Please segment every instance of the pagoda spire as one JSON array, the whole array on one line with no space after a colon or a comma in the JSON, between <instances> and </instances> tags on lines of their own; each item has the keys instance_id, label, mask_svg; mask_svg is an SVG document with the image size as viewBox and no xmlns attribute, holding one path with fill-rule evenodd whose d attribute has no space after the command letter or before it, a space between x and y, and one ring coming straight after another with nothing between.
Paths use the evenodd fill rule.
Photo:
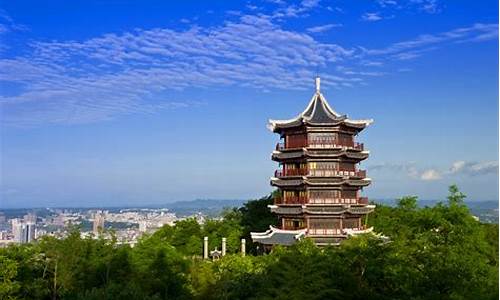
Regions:
<instances>
[{"instance_id":1,"label":"pagoda spire","mask_svg":"<svg viewBox=\"0 0 500 300\"><path fill-rule=\"evenodd\" d=\"M316 76L315 81L316 89L316 93L320 93L320 77L318 76Z\"/></svg>"}]
</instances>

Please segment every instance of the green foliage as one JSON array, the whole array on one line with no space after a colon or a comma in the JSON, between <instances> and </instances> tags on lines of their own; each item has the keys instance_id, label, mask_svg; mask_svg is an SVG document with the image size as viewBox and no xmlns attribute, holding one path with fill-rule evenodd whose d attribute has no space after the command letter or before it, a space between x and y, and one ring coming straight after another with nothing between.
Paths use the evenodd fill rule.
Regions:
<instances>
[{"instance_id":1,"label":"green foliage","mask_svg":"<svg viewBox=\"0 0 500 300\"><path fill-rule=\"evenodd\" d=\"M14 280L17 274L17 262L4 256L0 255L0 299L15 299L14 295L16 294L19 289L19 283Z\"/></svg>"},{"instance_id":2,"label":"green foliage","mask_svg":"<svg viewBox=\"0 0 500 300\"><path fill-rule=\"evenodd\" d=\"M203 236L208 236L209 240L209 249L217 248L220 250L221 245L223 236L227 238L227 251L230 253L237 253L239 250L243 227L242 228L241 222L242 214L238 210L234 209L232 210L224 210L221 220L207 220L203 227Z\"/></svg>"},{"instance_id":3,"label":"green foliage","mask_svg":"<svg viewBox=\"0 0 500 300\"><path fill-rule=\"evenodd\" d=\"M239 210L241 213L241 224L243 232L243 236L247 241L251 241L250 232L262 232L268 230L270 225L276 226L278 223L278 217L274 214L270 212L268 205L273 204L276 192L264 197L253 201L249 201ZM257 245L253 243L249 243L247 246L247 252L255 254Z\"/></svg>"},{"instance_id":4,"label":"green foliage","mask_svg":"<svg viewBox=\"0 0 500 300\"><path fill-rule=\"evenodd\" d=\"M290 247L275 247L270 254L258 256L248 255L244 257L238 254L240 238L252 231L265 230L276 218L268 213L267 205L272 202L271 196L247 203L241 210L226 210L221 220L209 220L201 226L193 219L182 220L174 226L165 226L150 236L144 236L134 248L117 244L115 240L82 238L77 230L73 230L65 239L45 238L35 244L12 246L0 250L0 299L187 299L442 299L498 299L498 225L479 223L469 212L463 201L465 196L453 185L447 202L431 207L417 208L417 197L402 197L396 207L379 206L368 220L376 231L390 238L388 243L375 236L368 234L346 240L339 246L318 248L307 238ZM203 236L209 236L211 248L219 245L222 237L228 237L228 255L217 261L201 260Z\"/></svg>"}]
</instances>

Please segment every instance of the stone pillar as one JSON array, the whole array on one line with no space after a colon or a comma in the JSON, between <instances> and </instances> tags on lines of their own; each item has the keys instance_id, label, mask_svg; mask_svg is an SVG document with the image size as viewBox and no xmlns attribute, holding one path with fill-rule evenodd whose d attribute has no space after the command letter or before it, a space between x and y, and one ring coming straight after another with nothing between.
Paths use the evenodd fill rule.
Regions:
<instances>
[{"instance_id":1,"label":"stone pillar","mask_svg":"<svg viewBox=\"0 0 500 300\"><path fill-rule=\"evenodd\" d=\"M226 255L226 241L227 241L225 237L223 237L222 240L222 246L221 253L222 251L221 255L224 256Z\"/></svg>"},{"instance_id":2,"label":"stone pillar","mask_svg":"<svg viewBox=\"0 0 500 300\"><path fill-rule=\"evenodd\" d=\"M204 259L208 259L208 237L204 237L203 252L203 257Z\"/></svg>"},{"instance_id":3,"label":"stone pillar","mask_svg":"<svg viewBox=\"0 0 500 300\"><path fill-rule=\"evenodd\" d=\"M241 252L242 256L245 256L246 252L246 241L245 239L241 239Z\"/></svg>"}]
</instances>

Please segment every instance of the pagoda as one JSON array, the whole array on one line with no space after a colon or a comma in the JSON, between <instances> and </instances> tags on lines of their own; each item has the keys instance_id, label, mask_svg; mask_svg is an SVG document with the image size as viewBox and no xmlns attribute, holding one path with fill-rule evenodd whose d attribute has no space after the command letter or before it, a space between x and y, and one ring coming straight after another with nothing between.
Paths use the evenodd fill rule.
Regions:
<instances>
[{"instance_id":1,"label":"pagoda","mask_svg":"<svg viewBox=\"0 0 500 300\"><path fill-rule=\"evenodd\" d=\"M269 127L271 131L280 135L281 139L272 155L272 160L278 162L280 167L271 178L271 185L277 188L274 204L268 207L279 216L279 228L271 226L267 232L251 233L253 241L268 246L279 244L290 245L305 237L311 238L317 245L326 245L337 244L349 236L369 232L373 229L366 226L367 215L374 210L375 205L370 205L366 197L361 196L361 191L372 182L365 171L358 168L359 163L368 158L369 154L362 143L356 141L357 135L374 120L352 120L332 109L320 91L320 78L316 78L316 91L305 110L295 118L288 120L269 120Z\"/></svg>"}]
</instances>

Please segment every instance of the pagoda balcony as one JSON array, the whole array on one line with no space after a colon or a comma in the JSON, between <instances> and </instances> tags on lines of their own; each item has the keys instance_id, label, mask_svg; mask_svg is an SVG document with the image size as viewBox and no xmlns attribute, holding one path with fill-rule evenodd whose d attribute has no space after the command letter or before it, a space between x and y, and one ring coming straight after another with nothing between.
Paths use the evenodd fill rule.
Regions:
<instances>
[{"instance_id":1,"label":"pagoda balcony","mask_svg":"<svg viewBox=\"0 0 500 300\"><path fill-rule=\"evenodd\" d=\"M362 143L355 142L337 139L311 138L307 139L297 139L291 140L286 143L280 142L276 144L276 150L279 151L287 149L291 149L302 148L306 147L323 149L347 147L348 148L363 151L364 149L364 144Z\"/></svg>"},{"instance_id":2,"label":"pagoda balcony","mask_svg":"<svg viewBox=\"0 0 500 300\"><path fill-rule=\"evenodd\" d=\"M342 229L336 228L309 228L308 231L308 235L312 236L317 235L323 236L326 235L343 235Z\"/></svg>"},{"instance_id":3,"label":"pagoda balcony","mask_svg":"<svg viewBox=\"0 0 500 300\"><path fill-rule=\"evenodd\" d=\"M357 205L355 204L365 205L369 204L368 198L366 197L350 198L315 198L309 197L308 205L309 204L318 204L337 205L342 204Z\"/></svg>"},{"instance_id":4,"label":"pagoda balcony","mask_svg":"<svg viewBox=\"0 0 500 300\"><path fill-rule=\"evenodd\" d=\"M358 200L358 204L368 205L369 203L368 197L359 197Z\"/></svg>"},{"instance_id":5,"label":"pagoda balcony","mask_svg":"<svg viewBox=\"0 0 500 300\"><path fill-rule=\"evenodd\" d=\"M364 145L365 144L356 142L337 139L330 139L314 138L308 140L308 147L313 148L337 148L344 147L357 150L363 151L364 149Z\"/></svg>"},{"instance_id":6,"label":"pagoda balcony","mask_svg":"<svg viewBox=\"0 0 500 300\"><path fill-rule=\"evenodd\" d=\"M352 228L309 228L308 231L308 235L312 236L317 235L353 235L370 232L370 228L365 225L361 225L360 227Z\"/></svg>"},{"instance_id":7,"label":"pagoda balcony","mask_svg":"<svg viewBox=\"0 0 500 300\"><path fill-rule=\"evenodd\" d=\"M286 169L276 170L274 176L278 178L292 176L309 176L326 177L341 176L345 177L362 178L360 179L366 178L366 170L358 170L354 171L348 170L319 169L312 169L310 170L306 168L302 168L300 169Z\"/></svg>"},{"instance_id":8,"label":"pagoda balcony","mask_svg":"<svg viewBox=\"0 0 500 300\"><path fill-rule=\"evenodd\" d=\"M308 202L308 197L306 196L290 196L284 197L281 195L279 195L275 197L274 202L276 204L307 204Z\"/></svg>"},{"instance_id":9,"label":"pagoda balcony","mask_svg":"<svg viewBox=\"0 0 500 300\"><path fill-rule=\"evenodd\" d=\"M291 230L295 231L297 230L306 229L307 227L305 225L297 227L289 226L284 225L286 226L281 226L281 229L284 230Z\"/></svg>"},{"instance_id":10,"label":"pagoda balcony","mask_svg":"<svg viewBox=\"0 0 500 300\"><path fill-rule=\"evenodd\" d=\"M276 170L274 176L280 178L278 177L297 176L304 176L309 174L308 169L302 168L304 169L290 169L280 170Z\"/></svg>"},{"instance_id":11,"label":"pagoda balcony","mask_svg":"<svg viewBox=\"0 0 500 300\"><path fill-rule=\"evenodd\" d=\"M357 178L366 178L366 170L358 170L354 171L350 170L342 170L322 169L315 169L310 171L308 175L313 176L324 177L341 176L345 176Z\"/></svg>"},{"instance_id":12,"label":"pagoda balcony","mask_svg":"<svg viewBox=\"0 0 500 300\"><path fill-rule=\"evenodd\" d=\"M274 199L274 204L279 205L284 205L288 204L292 205L297 204L315 204L338 205L347 205L345 204L354 205L368 205L369 201L367 197L349 198L315 198L307 196L289 196L285 198L281 195L277 195Z\"/></svg>"}]
</instances>

